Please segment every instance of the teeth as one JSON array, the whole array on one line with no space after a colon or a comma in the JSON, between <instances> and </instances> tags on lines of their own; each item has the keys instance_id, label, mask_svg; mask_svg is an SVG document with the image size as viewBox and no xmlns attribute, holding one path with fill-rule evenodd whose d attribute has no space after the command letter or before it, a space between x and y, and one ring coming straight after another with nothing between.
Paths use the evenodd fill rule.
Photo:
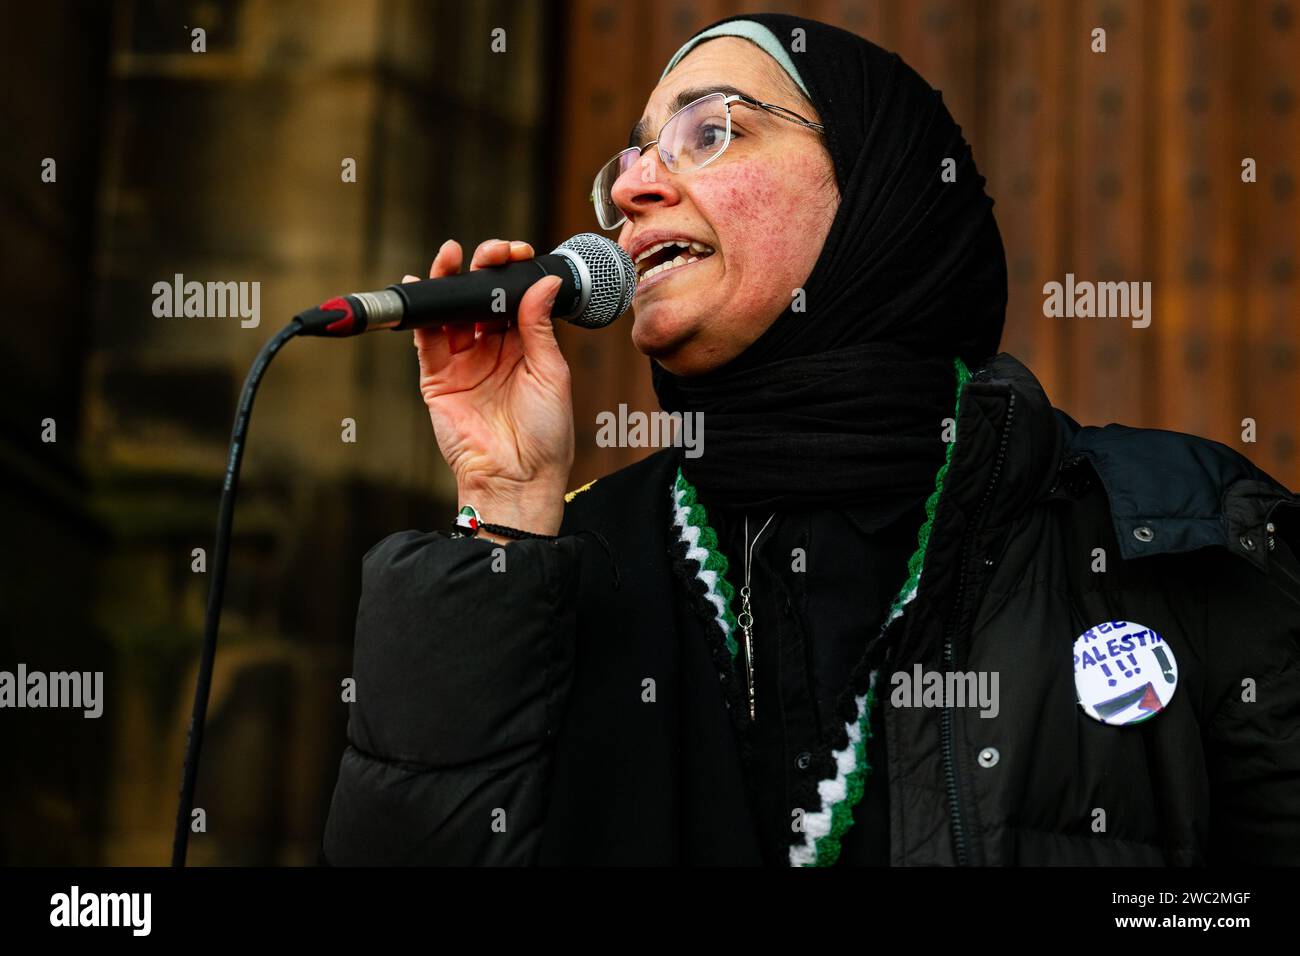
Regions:
<instances>
[{"instance_id":1,"label":"teeth","mask_svg":"<svg viewBox=\"0 0 1300 956\"><path fill-rule=\"evenodd\" d=\"M716 251L711 247L693 240L668 240L648 247L637 255L636 262L638 263L666 247L674 245L681 246L688 246L689 250L696 253L711 253Z\"/></svg>"},{"instance_id":2,"label":"teeth","mask_svg":"<svg viewBox=\"0 0 1300 956\"><path fill-rule=\"evenodd\" d=\"M672 260L657 265L643 273L640 278L644 280L660 272L669 270L676 267L694 262L699 261L699 257L682 258L682 256L678 256Z\"/></svg>"}]
</instances>

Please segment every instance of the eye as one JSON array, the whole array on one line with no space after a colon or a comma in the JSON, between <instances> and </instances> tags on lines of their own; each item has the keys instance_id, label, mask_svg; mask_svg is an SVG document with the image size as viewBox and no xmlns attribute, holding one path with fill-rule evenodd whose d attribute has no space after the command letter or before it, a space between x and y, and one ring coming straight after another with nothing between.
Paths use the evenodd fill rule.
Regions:
<instances>
[{"instance_id":1,"label":"eye","mask_svg":"<svg viewBox=\"0 0 1300 956\"><path fill-rule=\"evenodd\" d=\"M697 127L695 149L706 151L716 150L726 141L726 126L714 123L707 123Z\"/></svg>"}]
</instances>

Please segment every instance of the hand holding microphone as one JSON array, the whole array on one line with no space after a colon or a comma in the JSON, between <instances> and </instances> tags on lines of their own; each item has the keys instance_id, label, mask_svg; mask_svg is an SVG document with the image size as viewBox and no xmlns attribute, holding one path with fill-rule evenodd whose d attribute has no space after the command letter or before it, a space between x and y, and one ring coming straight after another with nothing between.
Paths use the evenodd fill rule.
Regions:
<instances>
[{"instance_id":1,"label":"hand holding microphone","mask_svg":"<svg viewBox=\"0 0 1300 956\"><path fill-rule=\"evenodd\" d=\"M301 334L342 338L380 329L413 330L420 367L420 387L442 453L457 479L459 506L472 504L489 522L548 535L558 532L574 449L574 430L569 369L553 334L552 315L588 329L606 326L629 308L636 286L635 268L626 253L608 238L588 233L572 237L548 255L536 257L529 243L489 240L476 249L469 272L461 275L462 251L451 239L440 248L426 281L412 276L384 290L337 297L294 317Z\"/></svg>"},{"instance_id":2,"label":"hand holding microphone","mask_svg":"<svg viewBox=\"0 0 1300 956\"><path fill-rule=\"evenodd\" d=\"M563 280L550 275L533 283L520 300L513 325L501 320L415 329L413 334L420 364L420 388L442 454L456 478L459 505L472 504L491 522L551 535L559 530L566 486L575 451L570 371L556 341L550 312ZM527 243L490 240L475 249L470 271L532 259L534 250ZM434 280L459 273L462 260L460 244L449 240L441 246L428 275Z\"/></svg>"}]
</instances>

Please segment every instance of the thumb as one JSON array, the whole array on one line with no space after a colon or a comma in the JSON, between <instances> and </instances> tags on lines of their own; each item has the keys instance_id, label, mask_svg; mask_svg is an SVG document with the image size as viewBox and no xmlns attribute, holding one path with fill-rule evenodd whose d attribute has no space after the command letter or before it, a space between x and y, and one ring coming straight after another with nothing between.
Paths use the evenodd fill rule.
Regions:
<instances>
[{"instance_id":1,"label":"thumb","mask_svg":"<svg viewBox=\"0 0 1300 956\"><path fill-rule=\"evenodd\" d=\"M526 292L520 302L518 313L518 326L526 360L544 367L551 365L558 359L562 360L554 332L551 311L563 281L558 276L550 276L534 283Z\"/></svg>"}]
</instances>

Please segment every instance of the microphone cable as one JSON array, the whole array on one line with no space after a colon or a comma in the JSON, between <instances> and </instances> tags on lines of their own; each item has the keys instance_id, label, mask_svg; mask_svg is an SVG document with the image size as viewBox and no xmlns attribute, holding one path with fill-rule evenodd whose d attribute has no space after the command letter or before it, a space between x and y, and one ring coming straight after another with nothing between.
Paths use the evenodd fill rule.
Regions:
<instances>
[{"instance_id":1,"label":"microphone cable","mask_svg":"<svg viewBox=\"0 0 1300 956\"><path fill-rule=\"evenodd\" d=\"M204 631L193 708L188 730L182 780L174 834L171 866L185 867L196 783L211 684L227 568L234 507L240 470L254 397L263 375L271 360L287 341L301 332L301 322L296 319L263 345L252 365L244 382L233 426L225 476L220 500L211 580L205 616Z\"/></svg>"}]
</instances>

